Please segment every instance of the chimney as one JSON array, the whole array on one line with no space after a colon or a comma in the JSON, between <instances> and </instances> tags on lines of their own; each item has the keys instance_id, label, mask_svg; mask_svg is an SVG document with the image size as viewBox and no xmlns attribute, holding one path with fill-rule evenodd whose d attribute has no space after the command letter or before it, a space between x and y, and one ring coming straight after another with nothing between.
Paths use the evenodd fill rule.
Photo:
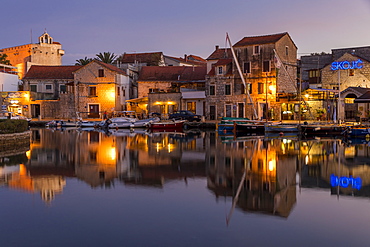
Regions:
<instances>
[{"instance_id":1,"label":"chimney","mask_svg":"<svg viewBox=\"0 0 370 247\"><path fill-rule=\"evenodd\" d=\"M219 45L216 45L215 48L216 52L219 48Z\"/></svg>"},{"instance_id":2,"label":"chimney","mask_svg":"<svg viewBox=\"0 0 370 247\"><path fill-rule=\"evenodd\" d=\"M187 56L188 55L184 54L184 60L187 61Z\"/></svg>"}]
</instances>

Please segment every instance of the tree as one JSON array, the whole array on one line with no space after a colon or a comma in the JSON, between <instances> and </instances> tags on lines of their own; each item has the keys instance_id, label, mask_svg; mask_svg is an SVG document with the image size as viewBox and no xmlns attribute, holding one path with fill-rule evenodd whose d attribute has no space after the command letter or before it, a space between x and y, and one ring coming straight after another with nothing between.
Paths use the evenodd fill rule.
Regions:
<instances>
[{"instance_id":1,"label":"tree","mask_svg":"<svg viewBox=\"0 0 370 247\"><path fill-rule=\"evenodd\" d=\"M6 58L9 57L5 54L0 54L0 64L11 65L10 62L11 61Z\"/></svg>"},{"instance_id":2,"label":"tree","mask_svg":"<svg viewBox=\"0 0 370 247\"><path fill-rule=\"evenodd\" d=\"M118 56L113 53L107 52L102 53L96 54L97 60L108 64L113 64L115 60L117 57Z\"/></svg>"},{"instance_id":3,"label":"tree","mask_svg":"<svg viewBox=\"0 0 370 247\"><path fill-rule=\"evenodd\" d=\"M81 66L86 65L89 63L94 59L90 58L84 57L86 58L76 60L75 66L76 65L83 65Z\"/></svg>"}]
</instances>

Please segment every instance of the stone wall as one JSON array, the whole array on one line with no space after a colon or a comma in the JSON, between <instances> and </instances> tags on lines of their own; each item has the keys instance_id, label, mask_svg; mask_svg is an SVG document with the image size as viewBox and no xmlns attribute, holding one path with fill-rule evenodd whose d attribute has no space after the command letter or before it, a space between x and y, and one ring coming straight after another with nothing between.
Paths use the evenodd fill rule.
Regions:
<instances>
[{"instance_id":1,"label":"stone wall","mask_svg":"<svg viewBox=\"0 0 370 247\"><path fill-rule=\"evenodd\" d=\"M27 131L28 132L9 134L0 134L0 157L4 157L13 155L19 153L19 151L25 152L29 150L30 146L30 142L31 132Z\"/></svg>"}]
</instances>

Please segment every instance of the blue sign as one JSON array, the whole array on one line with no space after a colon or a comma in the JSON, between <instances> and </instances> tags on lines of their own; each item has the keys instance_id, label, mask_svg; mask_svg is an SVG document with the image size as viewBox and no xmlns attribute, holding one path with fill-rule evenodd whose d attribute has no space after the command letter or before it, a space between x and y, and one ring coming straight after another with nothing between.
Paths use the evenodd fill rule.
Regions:
<instances>
[{"instance_id":1,"label":"blue sign","mask_svg":"<svg viewBox=\"0 0 370 247\"><path fill-rule=\"evenodd\" d=\"M349 187L350 186L355 189L359 190L360 189L362 185L362 181L361 178L353 178L352 176L348 177L339 177L332 174L330 177L331 186L334 187L339 186L345 188Z\"/></svg>"},{"instance_id":2,"label":"blue sign","mask_svg":"<svg viewBox=\"0 0 370 247\"><path fill-rule=\"evenodd\" d=\"M360 59L356 60L358 61L347 61L333 62L331 65L331 70L340 70L355 69L359 69L363 68L363 61Z\"/></svg>"}]
</instances>

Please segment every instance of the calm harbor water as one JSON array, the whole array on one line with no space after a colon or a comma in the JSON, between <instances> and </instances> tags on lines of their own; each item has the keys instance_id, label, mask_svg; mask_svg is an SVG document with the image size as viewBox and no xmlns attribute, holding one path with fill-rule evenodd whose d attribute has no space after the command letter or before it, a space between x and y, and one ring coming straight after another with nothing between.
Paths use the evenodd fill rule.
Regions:
<instances>
[{"instance_id":1,"label":"calm harbor water","mask_svg":"<svg viewBox=\"0 0 370 247\"><path fill-rule=\"evenodd\" d=\"M325 138L299 141L295 136L277 137L233 137L212 132L190 131L186 133L152 133L123 130L107 133L94 131L33 129L30 151L11 156L0 158L0 228L1 246L368 246L370 241L370 148L366 140L345 140Z\"/></svg>"}]
</instances>

